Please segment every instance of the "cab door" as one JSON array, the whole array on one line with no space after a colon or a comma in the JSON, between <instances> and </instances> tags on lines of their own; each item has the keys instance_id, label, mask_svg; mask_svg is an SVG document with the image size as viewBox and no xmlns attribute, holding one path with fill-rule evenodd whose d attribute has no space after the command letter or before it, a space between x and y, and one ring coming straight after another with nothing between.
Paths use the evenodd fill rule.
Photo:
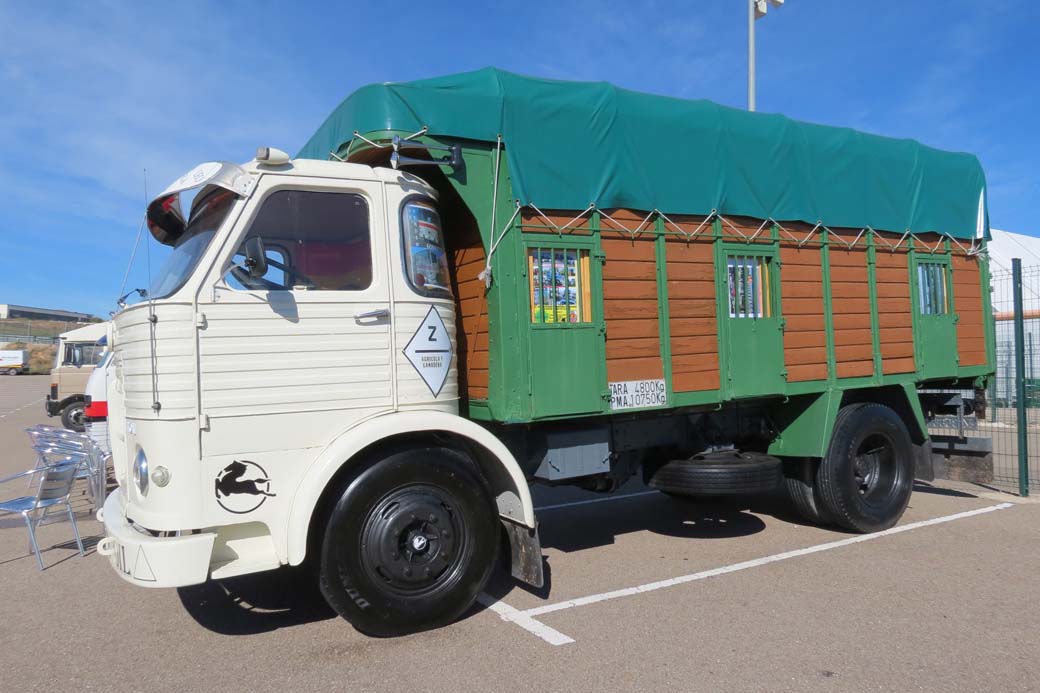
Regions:
<instances>
[{"instance_id":1,"label":"cab door","mask_svg":"<svg viewBox=\"0 0 1040 693\"><path fill-rule=\"evenodd\" d=\"M742 246L723 246L723 272L719 309L722 316L725 330L726 382L730 397L737 398L782 393L785 386L782 331L783 323L779 311L779 269L774 249Z\"/></svg>"},{"instance_id":2,"label":"cab door","mask_svg":"<svg viewBox=\"0 0 1040 693\"><path fill-rule=\"evenodd\" d=\"M391 311L382 186L376 181L294 178L264 175L242 213L210 292L200 296L198 326L200 408L215 432L239 418L257 438L280 436L283 448L322 446L354 419L393 408ZM245 245L250 238L262 241L267 266L264 275L251 278L245 268ZM218 435L203 438L218 447Z\"/></svg>"},{"instance_id":3,"label":"cab door","mask_svg":"<svg viewBox=\"0 0 1040 693\"><path fill-rule=\"evenodd\" d=\"M913 285L913 301L916 320L915 351L916 361L923 378L954 376L957 368L956 315L953 311L952 304L950 261L946 256L925 255L917 257L912 261Z\"/></svg>"}]
</instances>

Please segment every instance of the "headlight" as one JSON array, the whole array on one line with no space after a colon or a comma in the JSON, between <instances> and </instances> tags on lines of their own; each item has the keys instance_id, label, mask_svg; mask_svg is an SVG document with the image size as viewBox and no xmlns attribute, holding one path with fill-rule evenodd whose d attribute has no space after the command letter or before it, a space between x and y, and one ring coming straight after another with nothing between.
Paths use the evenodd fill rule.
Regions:
<instances>
[{"instance_id":1,"label":"headlight","mask_svg":"<svg viewBox=\"0 0 1040 693\"><path fill-rule=\"evenodd\" d=\"M136 455L132 468L133 477L141 494L146 495L149 483L148 467L148 463L144 450L139 448Z\"/></svg>"}]
</instances>

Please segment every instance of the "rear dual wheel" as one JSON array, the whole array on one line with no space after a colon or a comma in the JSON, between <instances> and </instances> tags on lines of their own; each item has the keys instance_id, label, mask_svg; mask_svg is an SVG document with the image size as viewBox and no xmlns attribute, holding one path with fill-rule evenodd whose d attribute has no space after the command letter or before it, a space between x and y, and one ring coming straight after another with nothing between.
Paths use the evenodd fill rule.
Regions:
<instances>
[{"instance_id":1,"label":"rear dual wheel","mask_svg":"<svg viewBox=\"0 0 1040 693\"><path fill-rule=\"evenodd\" d=\"M857 403L842 408L837 417L827 454L821 461L807 460L792 462L786 483L789 495L798 511L805 519L818 524L835 524L852 531L864 533L879 531L895 525L907 507L912 490L914 475L913 445L907 428L897 413L887 406L875 403Z\"/></svg>"},{"instance_id":2,"label":"rear dual wheel","mask_svg":"<svg viewBox=\"0 0 1040 693\"><path fill-rule=\"evenodd\" d=\"M462 454L443 448L427 448L392 454L370 466L345 485L329 517L320 553L319 586L329 604L360 631L373 636L393 636L440 626L453 621L469 608L488 580L497 554L499 534L497 514L490 496L476 471Z\"/></svg>"}]
</instances>

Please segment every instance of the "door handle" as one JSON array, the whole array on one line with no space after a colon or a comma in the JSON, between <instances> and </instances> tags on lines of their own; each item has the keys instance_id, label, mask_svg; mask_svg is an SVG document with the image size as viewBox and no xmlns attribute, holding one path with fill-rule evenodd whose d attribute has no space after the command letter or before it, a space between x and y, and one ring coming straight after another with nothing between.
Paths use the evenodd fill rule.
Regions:
<instances>
[{"instance_id":1,"label":"door handle","mask_svg":"<svg viewBox=\"0 0 1040 693\"><path fill-rule=\"evenodd\" d=\"M354 316L355 320L390 318L390 310L385 308L383 309L378 309L356 314Z\"/></svg>"}]
</instances>

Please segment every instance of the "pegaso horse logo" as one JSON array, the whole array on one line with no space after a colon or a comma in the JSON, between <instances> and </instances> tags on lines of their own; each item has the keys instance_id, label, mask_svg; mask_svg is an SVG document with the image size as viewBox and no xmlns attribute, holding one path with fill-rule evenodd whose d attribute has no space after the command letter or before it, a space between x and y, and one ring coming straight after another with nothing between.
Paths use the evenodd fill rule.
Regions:
<instances>
[{"instance_id":1,"label":"pegaso horse logo","mask_svg":"<svg viewBox=\"0 0 1040 693\"><path fill-rule=\"evenodd\" d=\"M235 460L220 471L215 480L215 495L218 504L229 512L239 514L249 513L259 508L268 498L277 495L270 492L271 481L264 469L254 462L246 460Z\"/></svg>"}]
</instances>

